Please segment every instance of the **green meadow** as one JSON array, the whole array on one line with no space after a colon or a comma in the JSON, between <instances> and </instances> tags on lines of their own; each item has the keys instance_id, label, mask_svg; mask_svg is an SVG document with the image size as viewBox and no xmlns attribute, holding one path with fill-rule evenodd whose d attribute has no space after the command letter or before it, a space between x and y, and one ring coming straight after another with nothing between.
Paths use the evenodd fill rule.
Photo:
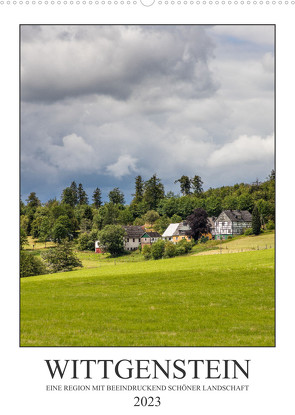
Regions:
<instances>
[{"instance_id":1,"label":"green meadow","mask_svg":"<svg viewBox=\"0 0 295 415\"><path fill-rule=\"evenodd\" d=\"M132 262L100 261L94 256L89 255L87 268L70 272L25 278L21 278L21 346L274 346L274 248L226 255L190 256L154 261L136 261Z\"/></svg>"}]
</instances>

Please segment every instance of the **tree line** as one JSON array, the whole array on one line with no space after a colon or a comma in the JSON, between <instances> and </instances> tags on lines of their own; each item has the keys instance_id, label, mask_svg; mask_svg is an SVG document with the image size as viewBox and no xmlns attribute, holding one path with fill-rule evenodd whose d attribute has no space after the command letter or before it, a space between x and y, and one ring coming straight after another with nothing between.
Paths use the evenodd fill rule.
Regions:
<instances>
[{"instance_id":1,"label":"tree line","mask_svg":"<svg viewBox=\"0 0 295 415\"><path fill-rule=\"evenodd\" d=\"M186 219L195 209L200 208L206 211L209 216L217 217L223 210L230 209L248 210L252 212L256 206L262 225L272 224L275 219L275 173L274 170L264 182L257 181L251 184L242 183L231 186L224 186L204 191L201 176L195 175L192 179L185 175L174 182L180 183L180 194L176 195L172 192L165 192L161 179L155 174L145 182L140 175L135 178L133 199L130 204L126 204L123 192L117 187L111 190L108 195L108 201L103 203L99 186L93 191L91 204L81 182L78 186L74 181L62 191L60 200L52 199L42 204L35 192L31 192L25 202L20 201L20 213L21 237L31 236L39 241L44 242L51 240L58 243L65 239L76 241L79 249L93 249L93 244L97 237L97 232L103 229L108 225L140 225L148 224L156 231L162 234L170 223L176 223Z\"/></svg>"}]
</instances>

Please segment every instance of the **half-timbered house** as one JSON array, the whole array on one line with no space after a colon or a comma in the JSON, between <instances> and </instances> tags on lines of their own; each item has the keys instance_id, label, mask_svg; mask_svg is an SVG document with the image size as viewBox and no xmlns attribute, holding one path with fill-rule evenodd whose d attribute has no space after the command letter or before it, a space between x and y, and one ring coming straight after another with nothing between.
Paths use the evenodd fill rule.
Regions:
<instances>
[{"instance_id":1,"label":"half-timbered house","mask_svg":"<svg viewBox=\"0 0 295 415\"><path fill-rule=\"evenodd\" d=\"M245 210L224 210L217 218L215 222L215 239L226 239L230 236L239 235L243 233L245 229L252 227L252 216L250 212Z\"/></svg>"}]
</instances>

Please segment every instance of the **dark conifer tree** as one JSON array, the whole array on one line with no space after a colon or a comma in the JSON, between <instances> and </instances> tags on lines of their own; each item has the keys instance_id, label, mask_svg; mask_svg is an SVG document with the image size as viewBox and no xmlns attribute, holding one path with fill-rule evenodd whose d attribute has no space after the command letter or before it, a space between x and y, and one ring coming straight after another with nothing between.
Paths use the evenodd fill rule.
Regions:
<instances>
[{"instance_id":1,"label":"dark conifer tree","mask_svg":"<svg viewBox=\"0 0 295 415\"><path fill-rule=\"evenodd\" d=\"M101 195L101 190L98 188L96 188L93 193L92 199L93 201L93 205L94 203L95 208L99 208L102 204Z\"/></svg>"},{"instance_id":2,"label":"dark conifer tree","mask_svg":"<svg viewBox=\"0 0 295 415\"><path fill-rule=\"evenodd\" d=\"M78 203L78 191L77 186L75 181L73 181L70 186L70 187L72 191L72 196L74 205L75 207Z\"/></svg>"},{"instance_id":3,"label":"dark conifer tree","mask_svg":"<svg viewBox=\"0 0 295 415\"><path fill-rule=\"evenodd\" d=\"M88 198L86 193L83 188L82 184L80 183L78 186L78 204L81 205L88 204Z\"/></svg>"},{"instance_id":4,"label":"dark conifer tree","mask_svg":"<svg viewBox=\"0 0 295 415\"><path fill-rule=\"evenodd\" d=\"M190 194L191 192L191 182L188 176L183 175L180 179L176 180L174 183L180 182L180 187L181 193L185 196Z\"/></svg>"},{"instance_id":5,"label":"dark conifer tree","mask_svg":"<svg viewBox=\"0 0 295 415\"><path fill-rule=\"evenodd\" d=\"M261 221L259 212L257 207L255 204L252 214L252 224L253 234L255 235L259 235L261 231Z\"/></svg>"},{"instance_id":6,"label":"dark conifer tree","mask_svg":"<svg viewBox=\"0 0 295 415\"><path fill-rule=\"evenodd\" d=\"M135 197L135 201L138 202L142 201L144 192L144 183L142 177L140 175L135 178L135 193L133 196Z\"/></svg>"},{"instance_id":7,"label":"dark conifer tree","mask_svg":"<svg viewBox=\"0 0 295 415\"><path fill-rule=\"evenodd\" d=\"M120 189L117 187L110 191L108 195L110 203L117 204L125 205L124 204L125 202L124 195L120 190Z\"/></svg>"},{"instance_id":8,"label":"dark conifer tree","mask_svg":"<svg viewBox=\"0 0 295 415\"><path fill-rule=\"evenodd\" d=\"M67 204L73 207L75 206L75 201L73 191L71 188L72 187L68 187L64 189L61 196L61 202L65 204Z\"/></svg>"},{"instance_id":9,"label":"dark conifer tree","mask_svg":"<svg viewBox=\"0 0 295 415\"><path fill-rule=\"evenodd\" d=\"M194 194L198 195L202 193L203 191L203 181L202 181L200 176L196 175L191 179L191 183L194 193Z\"/></svg>"},{"instance_id":10,"label":"dark conifer tree","mask_svg":"<svg viewBox=\"0 0 295 415\"><path fill-rule=\"evenodd\" d=\"M164 198L164 187L159 178L158 179L155 173L149 180L145 182L144 187L144 195L143 199L147 204L149 208L149 210L155 210L157 207L160 200Z\"/></svg>"}]
</instances>

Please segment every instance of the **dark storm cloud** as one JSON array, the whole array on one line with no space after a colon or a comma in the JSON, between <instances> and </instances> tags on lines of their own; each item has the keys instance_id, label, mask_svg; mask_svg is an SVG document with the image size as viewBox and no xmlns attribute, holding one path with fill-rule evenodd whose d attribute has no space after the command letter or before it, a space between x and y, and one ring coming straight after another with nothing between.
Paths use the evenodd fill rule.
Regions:
<instances>
[{"instance_id":1,"label":"dark storm cloud","mask_svg":"<svg viewBox=\"0 0 295 415\"><path fill-rule=\"evenodd\" d=\"M101 187L106 198L109 189L117 186L126 192L128 201L133 193L134 177L139 173L146 179L156 172L169 189L179 190L172 182L183 174L190 175L201 174L206 187L265 178L273 166L274 83L273 28L269 26L207 26L23 26L21 32L21 47L22 103L21 116L22 194L37 191L43 194L60 196L61 190L73 180L83 182L84 188Z\"/></svg>"},{"instance_id":2,"label":"dark storm cloud","mask_svg":"<svg viewBox=\"0 0 295 415\"><path fill-rule=\"evenodd\" d=\"M62 27L39 27L23 26L22 31L22 100L27 101L41 101L48 102L57 101L65 98L81 96L90 94L109 95L117 99L126 100L140 84L148 86L150 82L159 86L168 85L170 93L190 98L207 96L211 94L216 88L207 65L207 60L212 51L212 44L202 28L191 28L187 29L172 27L164 29L160 27L149 28L144 26L130 26L124 27L118 26Z\"/></svg>"}]
</instances>

